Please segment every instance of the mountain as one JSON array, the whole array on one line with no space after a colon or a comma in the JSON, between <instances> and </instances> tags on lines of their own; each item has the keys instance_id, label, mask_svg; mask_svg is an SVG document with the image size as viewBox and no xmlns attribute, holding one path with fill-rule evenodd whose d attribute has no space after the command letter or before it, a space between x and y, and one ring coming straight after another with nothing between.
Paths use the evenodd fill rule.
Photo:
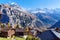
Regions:
<instances>
[{"instance_id":1,"label":"mountain","mask_svg":"<svg viewBox=\"0 0 60 40\"><path fill-rule=\"evenodd\" d=\"M50 27L52 28L56 28L54 27L60 28L60 19L59 21L55 23L55 24Z\"/></svg>"},{"instance_id":2,"label":"mountain","mask_svg":"<svg viewBox=\"0 0 60 40\"><path fill-rule=\"evenodd\" d=\"M23 27L28 27L26 26L31 27L50 27L56 23L56 22L60 20L60 9L46 9L48 8L40 9L39 8L32 10L26 10L22 7L15 3L11 3L13 4L0 4L0 11L1 13L0 14L2 14L2 17L0 18L0 22L8 24L6 23L10 23L11 25L12 26L16 24L17 24Z\"/></svg>"},{"instance_id":3,"label":"mountain","mask_svg":"<svg viewBox=\"0 0 60 40\"><path fill-rule=\"evenodd\" d=\"M56 22L60 20L60 9L56 8L57 9L46 9L48 8L40 9L39 8L32 10L28 10L30 13L36 15L34 16L38 16L36 17L43 22L46 27L50 27L56 23Z\"/></svg>"},{"instance_id":4,"label":"mountain","mask_svg":"<svg viewBox=\"0 0 60 40\"><path fill-rule=\"evenodd\" d=\"M36 16L30 13L23 8L17 4L13 3L15 4L0 4L0 10L2 15L0 19L0 22L8 24L6 23L10 23L11 26L14 26L16 24L20 25L18 26L27 27L45 27L43 22L39 20Z\"/></svg>"}]
</instances>

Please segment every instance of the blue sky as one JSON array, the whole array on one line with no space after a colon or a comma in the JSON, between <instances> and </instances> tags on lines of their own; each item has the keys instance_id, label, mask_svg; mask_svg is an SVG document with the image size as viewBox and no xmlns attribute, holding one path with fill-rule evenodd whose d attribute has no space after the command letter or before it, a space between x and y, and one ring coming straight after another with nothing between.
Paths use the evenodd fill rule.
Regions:
<instances>
[{"instance_id":1,"label":"blue sky","mask_svg":"<svg viewBox=\"0 0 60 40\"><path fill-rule=\"evenodd\" d=\"M31 9L40 8L60 8L60 0L0 0L0 3L9 3L14 2L21 6L25 8L33 8Z\"/></svg>"}]
</instances>

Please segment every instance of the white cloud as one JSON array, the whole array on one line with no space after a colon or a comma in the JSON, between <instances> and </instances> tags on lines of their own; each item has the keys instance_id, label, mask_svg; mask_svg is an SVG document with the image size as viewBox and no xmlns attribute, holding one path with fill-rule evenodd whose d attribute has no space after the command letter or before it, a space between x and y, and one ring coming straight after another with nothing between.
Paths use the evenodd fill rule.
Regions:
<instances>
[{"instance_id":1,"label":"white cloud","mask_svg":"<svg viewBox=\"0 0 60 40\"><path fill-rule=\"evenodd\" d=\"M38 13L38 12L42 13L46 13L46 11L40 10L38 11L32 11L32 13Z\"/></svg>"},{"instance_id":2,"label":"white cloud","mask_svg":"<svg viewBox=\"0 0 60 40\"><path fill-rule=\"evenodd\" d=\"M41 10L38 12L42 13L46 13L46 11Z\"/></svg>"}]
</instances>

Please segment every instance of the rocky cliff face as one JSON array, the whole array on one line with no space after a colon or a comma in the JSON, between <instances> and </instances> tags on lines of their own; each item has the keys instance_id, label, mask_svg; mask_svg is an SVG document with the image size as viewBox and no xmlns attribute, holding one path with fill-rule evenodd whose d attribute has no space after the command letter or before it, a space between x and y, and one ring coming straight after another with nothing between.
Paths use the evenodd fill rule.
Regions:
<instances>
[{"instance_id":1,"label":"rocky cliff face","mask_svg":"<svg viewBox=\"0 0 60 40\"><path fill-rule=\"evenodd\" d=\"M23 27L28 27L26 26L33 27L45 27L44 24L45 23L41 23L43 22L41 21L37 18L36 17L36 16L32 15L34 14L31 14L25 10L21 7L16 4L9 4L11 5L7 4L0 4L0 10L2 15L2 19L1 17L0 22L5 23L10 23L11 25L12 26L16 24L17 24Z\"/></svg>"}]
</instances>

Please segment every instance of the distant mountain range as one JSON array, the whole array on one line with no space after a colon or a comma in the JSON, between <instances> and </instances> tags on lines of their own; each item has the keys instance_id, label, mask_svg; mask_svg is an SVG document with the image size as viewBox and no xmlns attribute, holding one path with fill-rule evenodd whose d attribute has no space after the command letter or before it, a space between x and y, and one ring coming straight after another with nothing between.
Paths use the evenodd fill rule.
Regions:
<instances>
[{"instance_id":1,"label":"distant mountain range","mask_svg":"<svg viewBox=\"0 0 60 40\"><path fill-rule=\"evenodd\" d=\"M32 10L28 10L28 11L36 16L37 16L38 19L42 21L45 25L46 27L50 27L56 23L56 22L60 20L60 9L59 8L53 9L46 9L48 8L40 9L39 8Z\"/></svg>"},{"instance_id":2,"label":"distant mountain range","mask_svg":"<svg viewBox=\"0 0 60 40\"><path fill-rule=\"evenodd\" d=\"M50 27L51 28L56 28L54 27L60 28L60 19L59 21L55 23L55 24Z\"/></svg>"}]
</instances>

